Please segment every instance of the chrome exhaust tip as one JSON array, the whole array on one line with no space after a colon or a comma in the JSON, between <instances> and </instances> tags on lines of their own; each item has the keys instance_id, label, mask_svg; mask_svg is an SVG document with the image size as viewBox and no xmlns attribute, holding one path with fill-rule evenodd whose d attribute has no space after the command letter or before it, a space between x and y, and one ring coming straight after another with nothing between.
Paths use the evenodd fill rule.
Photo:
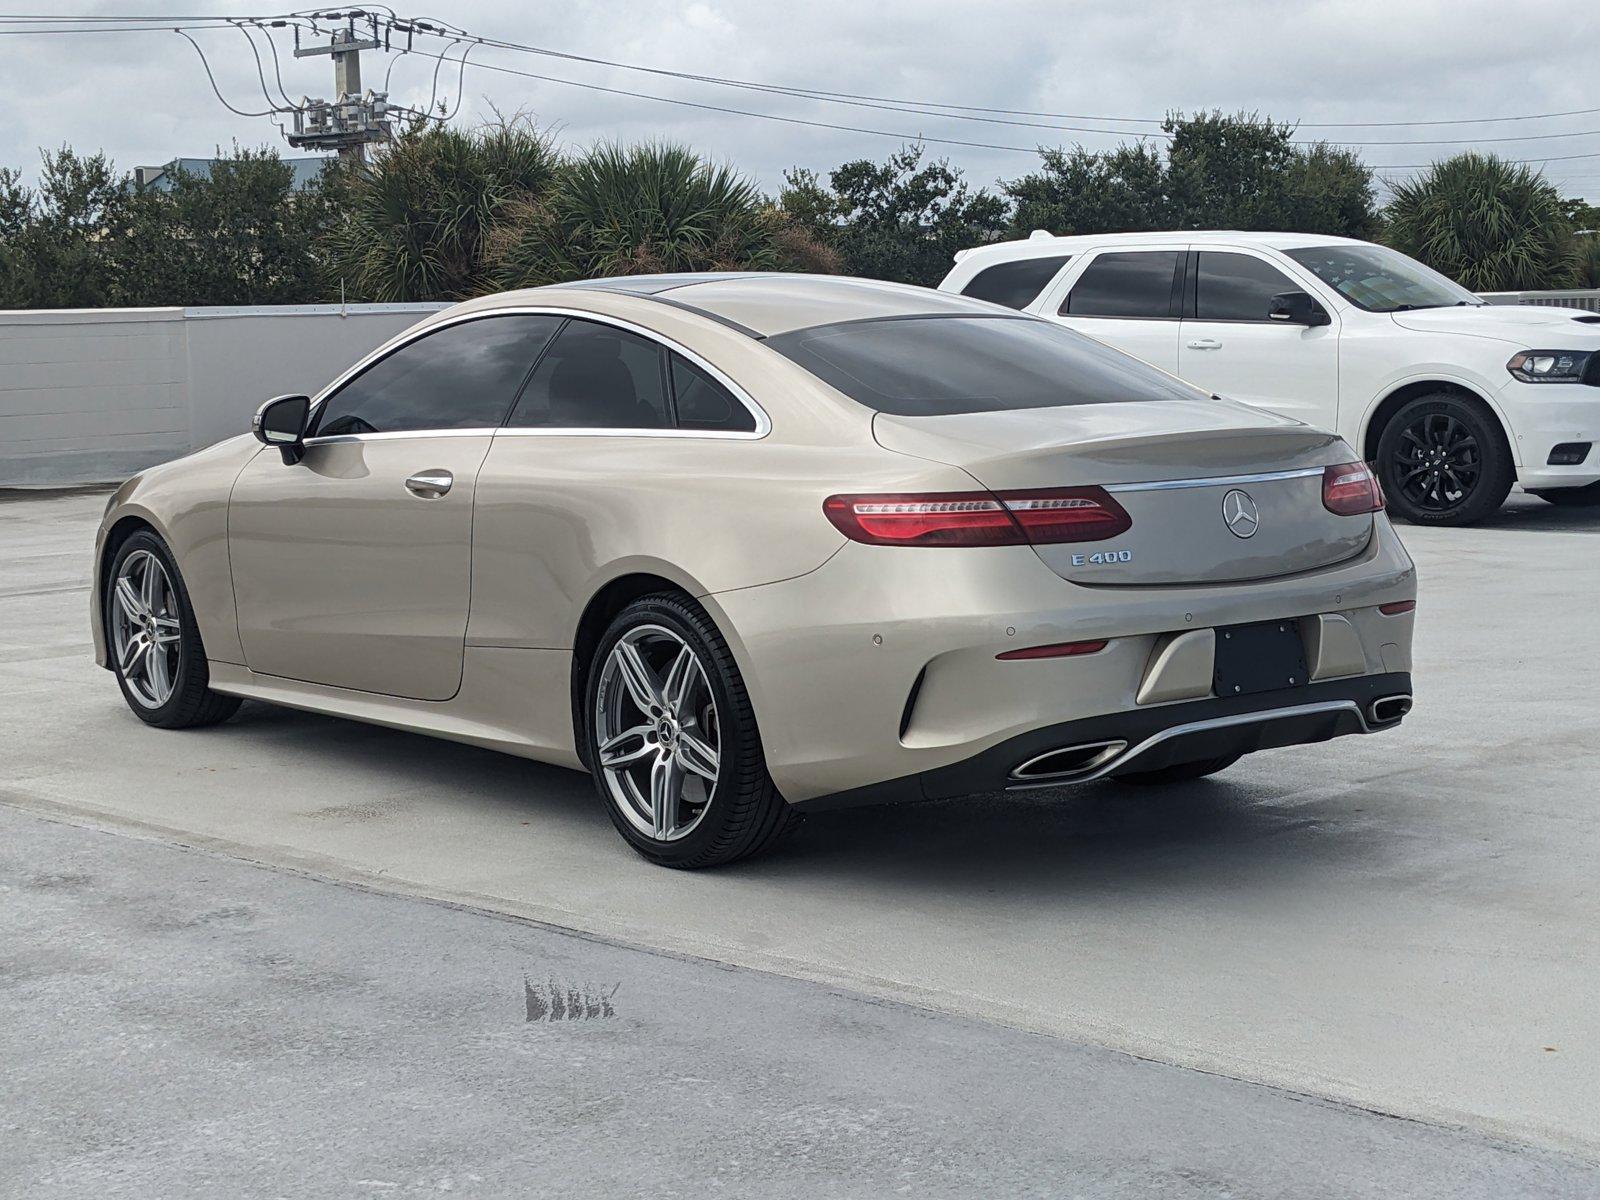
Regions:
<instances>
[{"instance_id":1,"label":"chrome exhaust tip","mask_svg":"<svg viewBox=\"0 0 1600 1200\"><path fill-rule=\"evenodd\" d=\"M1093 774L1123 753L1129 745L1124 739L1080 744L1054 749L1024 761L1010 772L1011 779L1022 784L1066 783Z\"/></svg>"},{"instance_id":2,"label":"chrome exhaust tip","mask_svg":"<svg viewBox=\"0 0 1600 1200\"><path fill-rule=\"evenodd\" d=\"M1413 706L1412 696L1407 695L1396 695L1377 699L1371 702L1368 708L1368 717L1373 724L1384 725L1391 724L1400 720L1410 712Z\"/></svg>"}]
</instances>

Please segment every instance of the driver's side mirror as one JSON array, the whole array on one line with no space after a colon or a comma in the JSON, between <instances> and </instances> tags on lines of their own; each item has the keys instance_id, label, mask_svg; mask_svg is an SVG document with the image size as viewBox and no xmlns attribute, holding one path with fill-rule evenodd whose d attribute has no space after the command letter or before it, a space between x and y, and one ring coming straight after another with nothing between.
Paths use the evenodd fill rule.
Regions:
<instances>
[{"instance_id":1,"label":"driver's side mirror","mask_svg":"<svg viewBox=\"0 0 1600 1200\"><path fill-rule=\"evenodd\" d=\"M1321 305L1308 293L1301 291L1293 291L1274 295L1270 303L1268 316L1271 320L1312 327L1331 325L1331 317Z\"/></svg>"},{"instance_id":2,"label":"driver's side mirror","mask_svg":"<svg viewBox=\"0 0 1600 1200\"><path fill-rule=\"evenodd\" d=\"M292 394L273 398L261 406L255 414L252 427L254 434L262 443L279 447L284 464L291 465L299 462L304 452L303 444L311 400L307 395Z\"/></svg>"}]
</instances>

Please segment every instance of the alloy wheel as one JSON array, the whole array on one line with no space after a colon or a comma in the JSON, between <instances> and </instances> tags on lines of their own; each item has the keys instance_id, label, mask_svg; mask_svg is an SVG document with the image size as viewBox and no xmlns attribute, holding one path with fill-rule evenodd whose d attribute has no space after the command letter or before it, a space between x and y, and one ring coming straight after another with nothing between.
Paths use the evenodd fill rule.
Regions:
<instances>
[{"instance_id":1,"label":"alloy wheel","mask_svg":"<svg viewBox=\"0 0 1600 1200\"><path fill-rule=\"evenodd\" d=\"M132 698L145 708L158 709L167 703L176 687L182 655L181 626L177 609L177 597L168 573L157 555L141 549L129 555L120 563L112 589L111 620L113 661Z\"/></svg>"},{"instance_id":2,"label":"alloy wheel","mask_svg":"<svg viewBox=\"0 0 1600 1200\"><path fill-rule=\"evenodd\" d=\"M721 743L717 708L705 669L694 649L675 631L655 623L628 628L612 647L602 667L594 711L595 764L615 805L637 831L657 841L675 841L690 834L703 820L715 796L720 771Z\"/></svg>"},{"instance_id":3,"label":"alloy wheel","mask_svg":"<svg viewBox=\"0 0 1600 1200\"><path fill-rule=\"evenodd\" d=\"M1415 508L1432 512L1447 512L1460 506L1471 496L1483 469L1482 450L1473 429L1450 413L1434 412L1422 416L1403 429L1392 453L1391 470L1392 485Z\"/></svg>"}]
</instances>

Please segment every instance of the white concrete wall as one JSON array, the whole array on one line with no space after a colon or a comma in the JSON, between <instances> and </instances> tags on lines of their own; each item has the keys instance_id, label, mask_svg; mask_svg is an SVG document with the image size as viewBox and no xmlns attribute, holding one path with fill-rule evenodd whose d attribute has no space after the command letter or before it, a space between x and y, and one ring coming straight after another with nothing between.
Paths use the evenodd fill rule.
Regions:
<instances>
[{"instance_id":1,"label":"white concrete wall","mask_svg":"<svg viewBox=\"0 0 1600 1200\"><path fill-rule=\"evenodd\" d=\"M62 485L112 481L248 429L251 414L267 397L290 392L314 393L354 361L443 304L28 311L0 311L0 487Z\"/></svg>"}]
</instances>

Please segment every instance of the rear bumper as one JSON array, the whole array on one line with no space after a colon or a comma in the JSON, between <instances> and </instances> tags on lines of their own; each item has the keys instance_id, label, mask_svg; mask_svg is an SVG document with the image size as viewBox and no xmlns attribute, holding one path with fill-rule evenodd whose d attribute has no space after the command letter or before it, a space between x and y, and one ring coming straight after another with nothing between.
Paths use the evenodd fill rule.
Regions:
<instances>
[{"instance_id":1,"label":"rear bumper","mask_svg":"<svg viewBox=\"0 0 1600 1200\"><path fill-rule=\"evenodd\" d=\"M1237 698L1215 698L1060 723L1013 737L960 763L879 784L818 798L803 806L808 810L840 808L868 804L933 799L1079 783L1200 760L1323 741L1346 735L1381 732L1399 726L1413 694L1410 673L1386 673L1280 690ZM1066 748L1103 746L1111 749L1088 769L1060 775L1018 778L1019 767Z\"/></svg>"},{"instance_id":2,"label":"rear bumper","mask_svg":"<svg viewBox=\"0 0 1600 1200\"><path fill-rule=\"evenodd\" d=\"M1277 579L1210 586L1094 588L1066 582L1023 546L938 550L847 545L825 566L793 580L702 597L739 661L760 728L768 767L780 791L795 805L960 766L1018 738L1042 738L1065 724L1126 714L1151 720L1151 730L1179 724L1192 703L1213 697L1211 630L1249 622L1298 622L1313 683L1356 684L1369 677L1410 673L1413 614L1384 615L1379 606L1416 597L1415 571L1387 520L1379 520L1367 551L1333 567ZM1099 653L1028 661L1001 661L996 655L1020 648L1075 640L1106 640Z\"/></svg>"}]
</instances>

